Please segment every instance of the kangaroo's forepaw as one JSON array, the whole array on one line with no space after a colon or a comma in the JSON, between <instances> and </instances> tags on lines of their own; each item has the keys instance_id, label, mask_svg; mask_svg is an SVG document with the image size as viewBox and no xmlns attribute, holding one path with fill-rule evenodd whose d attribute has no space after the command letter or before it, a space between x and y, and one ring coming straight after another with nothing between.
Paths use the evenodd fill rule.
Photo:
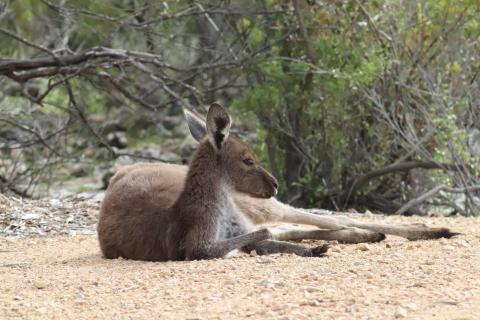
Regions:
<instances>
[{"instance_id":1,"label":"kangaroo's forepaw","mask_svg":"<svg viewBox=\"0 0 480 320\"><path fill-rule=\"evenodd\" d=\"M380 242L384 240L385 238L386 240L386 235L382 233L378 233L376 236L374 241L371 242Z\"/></svg>"},{"instance_id":2,"label":"kangaroo's forepaw","mask_svg":"<svg viewBox=\"0 0 480 320\"><path fill-rule=\"evenodd\" d=\"M327 251L328 251L329 247L329 245L327 244L323 244L325 245L318 246L310 250L310 253L312 257L321 257L325 256Z\"/></svg>"},{"instance_id":3,"label":"kangaroo's forepaw","mask_svg":"<svg viewBox=\"0 0 480 320\"><path fill-rule=\"evenodd\" d=\"M271 239L273 236L269 229L267 228L263 228L256 231L255 232L259 239L259 241L268 240L266 239Z\"/></svg>"}]
</instances>

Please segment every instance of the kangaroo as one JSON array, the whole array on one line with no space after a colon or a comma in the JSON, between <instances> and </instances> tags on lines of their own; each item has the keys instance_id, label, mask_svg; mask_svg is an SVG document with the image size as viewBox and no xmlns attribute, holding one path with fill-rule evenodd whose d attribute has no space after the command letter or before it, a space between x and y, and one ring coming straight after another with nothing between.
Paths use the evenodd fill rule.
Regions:
<instances>
[{"instance_id":1,"label":"kangaroo","mask_svg":"<svg viewBox=\"0 0 480 320\"><path fill-rule=\"evenodd\" d=\"M387 225L359 222L342 215L328 216L320 215L332 213L326 210L315 210L315 214L299 208L292 207L277 200L273 197L267 198L252 197L250 193L233 192L233 203L247 221L247 225L268 225L286 223L308 225L317 227L317 230L306 230L302 228L290 228L289 230L270 228L274 233L272 239L285 241L290 240L296 241L305 239L326 240L335 240L345 243L375 242L383 240L386 234L400 236L412 241L425 239L449 238L460 233L451 232L448 228L430 228L422 224ZM179 196L184 188L187 178L188 166L160 163L139 163L121 168L112 179L110 184L113 184L123 176L132 177L136 176L149 177L158 185L155 196L163 203L173 203ZM204 120L186 108L184 111L191 134L200 143L206 134L206 125Z\"/></svg>"},{"instance_id":2,"label":"kangaroo","mask_svg":"<svg viewBox=\"0 0 480 320\"><path fill-rule=\"evenodd\" d=\"M206 124L200 123L190 113L186 113L187 122L192 135L200 139L200 143L192 159L184 180L180 180L173 174L162 174L154 170L120 170L112 178L101 206L97 231L101 250L105 258L122 258L153 261L206 259L221 258L237 248L246 251L256 250L260 254L286 252L304 256L323 256L328 249L327 245L310 248L294 243L272 240L272 235L268 229L254 230L254 226L235 204L232 197L235 192L243 193L255 198L267 199L277 194L278 181L258 163L250 150L235 138L230 136L231 119L227 112L219 104L212 104L207 114ZM171 190L169 183L175 182L183 184L182 191Z\"/></svg>"}]
</instances>

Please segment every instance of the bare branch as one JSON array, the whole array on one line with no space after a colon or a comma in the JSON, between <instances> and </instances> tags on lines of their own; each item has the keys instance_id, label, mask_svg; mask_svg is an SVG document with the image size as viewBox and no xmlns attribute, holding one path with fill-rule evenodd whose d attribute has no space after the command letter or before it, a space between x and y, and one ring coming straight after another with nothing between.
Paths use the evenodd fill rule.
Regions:
<instances>
[{"instance_id":1,"label":"bare branch","mask_svg":"<svg viewBox=\"0 0 480 320\"><path fill-rule=\"evenodd\" d=\"M430 190L418 197L409 201L399 209L396 212L396 214L402 214L404 213L413 207L417 206L436 195L438 193L442 191L450 193L464 193L471 192L480 191L480 186L473 186L462 188L451 188L444 185L440 185Z\"/></svg>"},{"instance_id":2,"label":"bare branch","mask_svg":"<svg viewBox=\"0 0 480 320\"><path fill-rule=\"evenodd\" d=\"M397 163L381 168L371 171L355 179L351 182L350 187L343 192L338 198L346 205L351 197L353 197L359 189L372 180L379 177L387 174L415 169L432 169L451 170L455 171L459 169L455 165L449 164L443 164L431 161L406 161L408 162Z\"/></svg>"},{"instance_id":3,"label":"bare branch","mask_svg":"<svg viewBox=\"0 0 480 320\"><path fill-rule=\"evenodd\" d=\"M28 46L35 48L48 54L54 58L52 59L56 59L55 55L52 51L45 47L41 45L36 44L25 39L17 35L13 32L6 29L0 27L0 32Z\"/></svg>"},{"instance_id":4,"label":"bare branch","mask_svg":"<svg viewBox=\"0 0 480 320\"><path fill-rule=\"evenodd\" d=\"M69 82L69 80L66 80L65 82L71 105L78 115L81 121L86 127L90 133L94 136L101 145L109 151L113 158L114 156L115 158L116 154L115 152L112 148L92 127L86 117L84 113L78 105L74 96L73 91Z\"/></svg>"}]
</instances>

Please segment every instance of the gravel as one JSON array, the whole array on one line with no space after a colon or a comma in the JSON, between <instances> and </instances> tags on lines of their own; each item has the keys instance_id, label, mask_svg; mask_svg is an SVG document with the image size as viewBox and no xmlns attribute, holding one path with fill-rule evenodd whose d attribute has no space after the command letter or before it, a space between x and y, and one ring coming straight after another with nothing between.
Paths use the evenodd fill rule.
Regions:
<instances>
[{"instance_id":1,"label":"gravel","mask_svg":"<svg viewBox=\"0 0 480 320\"><path fill-rule=\"evenodd\" d=\"M326 258L307 258L283 254L267 256L240 254L232 258L204 261L153 263L120 259L106 260L101 257L94 231L99 201L72 199L62 201L42 200L38 201L0 198L0 319L279 319L477 319L480 312L480 239L478 218L465 218L385 217L381 216L355 217L367 221L394 223L427 223L433 226L442 226L465 233L452 239L411 242L390 235L384 242L365 245L347 245L334 243ZM319 245L317 241L303 241L307 245ZM17 227L9 228L9 220Z\"/></svg>"},{"instance_id":2,"label":"gravel","mask_svg":"<svg viewBox=\"0 0 480 320\"><path fill-rule=\"evenodd\" d=\"M33 200L21 198L8 198L0 194L0 237L13 237L42 236L63 235L94 234L100 204L100 200L96 200L86 199L82 197L72 197L60 200L56 199L51 199Z\"/></svg>"}]
</instances>

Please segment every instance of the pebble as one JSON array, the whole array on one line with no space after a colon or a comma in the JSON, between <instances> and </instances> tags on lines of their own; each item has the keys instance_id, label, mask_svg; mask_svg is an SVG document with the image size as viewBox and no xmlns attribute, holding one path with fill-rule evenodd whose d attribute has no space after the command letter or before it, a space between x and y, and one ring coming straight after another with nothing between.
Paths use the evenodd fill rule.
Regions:
<instances>
[{"instance_id":1,"label":"pebble","mask_svg":"<svg viewBox=\"0 0 480 320\"><path fill-rule=\"evenodd\" d=\"M311 286L304 286L302 289L310 293L315 292L321 291L320 290L320 288Z\"/></svg>"},{"instance_id":2,"label":"pebble","mask_svg":"<svg viewBox=\"0 0 480 320\"><path fill-rule=\"evenodd\" d=\"M406 318L408 313L407 314L407 310L401 307L398 307L396 310L395 314L395 318Z\"/></svg>"},{"instance_id":3,"label":"pebble","mask_svg":"<svg viewBox=\"0 0 480 320\"><path fill-rule=\"evenodd\" d=\"M26 220L35 220L40 218L40 215L38 214L32 213L28 213L23 215L22 215L21 219Z\"/></svg>"},{"instance_id":4,"label":"pebble","mask_svg":"<svg viewBox=\"0 0 480 320\"><path fill-rule=\"evenodd\" d=\"M339 246L332 246L330 249L330 251L339 253L343 251L342 250Z\"/></svg>"},{"instance_id":5,"label":"pebble","mask_svg":"<svg viewBox=\"0 0 480 320\"><path fill-rule=\"evenodd\" d=\"M270 258L265 256L261 256L257 257L257 258L256 262L260 264L268 264L273 263L273 259Z\"/></svg>"},{"instance_id":6,"label":"pebble","mask_svg":"<svg viewBox=\"0 0 480 320\"><path fill-rule=\"evenodd\" d=\"M51 199L50 198L49 202L52 207L56 207L60 206L61 202L59 199L53 199L55 198Z\"/></svg>"},{"instance_id":7,"label":"pebble","mask_svg":"<svg viewBox=\"0 0 480 320\"><path fill-rule=\"evenodd\" d=\"M465 240L461 239L459 240L455 243L458 247L471 247L471 245Z\"/></svg>"},{"instance_id":8,"label":"pebble","mask_svg":"<svg viewBox=\"0 0 480 320\"><path fill-rule=\"evenodd\" d=\"M47 308L43 307L39 307L41 308L37 308L36 310L38 313L45 314L47 312Z\"/></svg>"},{"instance_id":9,"label":"pebble","mask_svg":"<svg viewBox=\"0 0 480 320\"><path fill-rule=\"evenodd\" d=\"M300 303L300 306L320 306L321 304L318 300L314 299L316 300L310 300L304 301Z\"/></svg>"},{"instance_id":10,"label":"pebble","mask_svg":"<svg viewBox=\"0 0 480 320\"><path fill-rule=\"evenodd\" d=\"M358 244L356 247L356 250L361 251L368 251L370 250L370 246L369 245L365 243L360 243L362 244Z\"/></svg>"},{"instance_id":11,"label":"pebble","mask_svg":"<svg viewBox=\"0 0 480 320\"><path fill-rule=\"evenodd\" d=\"M259 282L261 283L259 284L265 288L273 288L277 286L284 286L284 284L282 282L269 280L270 279L266 279Z\"/></svg>"},{"instance_id":12,"label":"pebble","mask_svg":"<svg viewBox=\"0 0 480 320\"><path fill-rule=\"evenodd\" d=\"M426 286L426 284L424 283L419 282L415 283L411 286L418 288L425 288Z\"/></svg>"},{"instance_id":13,"label":"pebble","mask_svg":"<svg viewBox=\"0 0 480 320\"><path fill-rule=\"evenodd\" d=\"M38 289L43 289L48 285L45 282L37 281L35 282L34 283L34 287Z\"/></svg>"},{"instance_id":14,"label":"pebble","mask_svg":"<svg viewBox=\"0 0 480 320\"><path fill-rule=\"evenodd\" d=\"M417 304L413 302L404 304L401 305L407 309L412 310L416 310L417 308Z\"/></svg>"}]
</instances>

